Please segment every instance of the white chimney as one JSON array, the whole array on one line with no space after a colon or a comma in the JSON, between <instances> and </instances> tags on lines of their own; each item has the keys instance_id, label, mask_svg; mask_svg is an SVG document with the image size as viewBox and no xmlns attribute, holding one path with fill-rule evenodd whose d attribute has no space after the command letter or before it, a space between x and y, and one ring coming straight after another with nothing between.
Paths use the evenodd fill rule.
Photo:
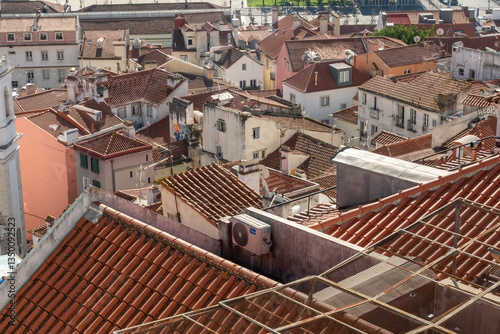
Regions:
<instances>
[{"instance_id":1,"label":"white chimney","mask_svg":"<svg viewBox=\"0 0 500 334\"><path fill-rule=\"evenodd\" d=\"M219 51L215 51L214 54L214 61L219 62L221 58L221 52Z\"/></svg>"},{"instance_id":2,"label":"white chimney","mask_svg":"<svg viewBox=\"0 0 500 334\"><path fill-rule=\"evenodd\" d=\"M328 13L326 12L320 12L319 15L319 30L320 34L327 34L328 32Z\"/></svg>"},{"instance_id":3,"label":"white chimney","mask_svg":"<svg viewBox=\"0 0 500 334\"><path fill-rule=\"evenodd\" d=\"M72 128L74 129L67 130L58 136L58 138L61 142L65 142L68 147L77 141L79 136L79 132L77 128Z\"/></svg>"},{"instance_id":4,"label":"white chimney","mask_svg":"<svg viewBox=\"0 0 500 334\"><path fill-rule=\"evenodd\" d=\"M133 123L129 121L125 121L124 124L123 130L123 134L130 138L134 139L136 138L136 134L134 125Z\"/></svg>"},{"instance_id":5,"label":"white chimney","mask_svg":"<svg viewBox=\"0 0 500 334\"><path fill-rule=\"evenodd\" d=\"M293 30L294 30L300 27L301 25L301 21L298 17L294 17L293 22Z\"/></svg>"},{"instance_id":6,"label":"white chimney","mask_svg":"<svg viewBox=\"0 0 500 334\"><path fill-rule=\"evenodd\" d=\"M239 25L240 27L240 23L239 19L235 18L232 19L233 31L233 37L235 41L237 48L238 46L239 42L238 29Z\"/></svg>"},{"instance_id":7,"label":"white chimney","mask_svg":"<svg viewBox=\"0 0 500 334\"><path fill-rule=\"evenodd\" d=\"M281 172L284 174L289 175L291 170L290 169L290 163L289 158L290 152L290 148L286 146L281 146Z\"/></svg>"},{"instance_id":8,"label":"white chimney","mask_svg":"<svg viewBox=\"0 0 500 334\"><path fill-rule=\"evenodd\" d=\"M213 79L213 69L209 66L205 65L203 68L203 75L206 79L211 80Z\"/></svg>"},{"instance_id":9,"label":"white chimney","mask_svg":"<svg viewBox=\"0 0 500 334\"><path fill-rule=\"evenodd\" d=\"M252 160L250 161L244 161L240 163L237 167L238 178L253 189L259 194L260 182L260 176L258 160Z\"/></svg>"}]
</instances>

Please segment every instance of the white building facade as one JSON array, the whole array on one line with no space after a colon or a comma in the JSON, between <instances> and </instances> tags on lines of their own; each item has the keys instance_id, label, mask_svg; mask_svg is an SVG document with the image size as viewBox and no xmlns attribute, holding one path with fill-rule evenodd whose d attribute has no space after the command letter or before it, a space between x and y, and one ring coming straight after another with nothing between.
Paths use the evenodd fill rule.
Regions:
<instances>
[{"instance_id":1,"label":"white building facade","mask_svg":"<svg viewBox=\"0 0 500 334\"><path fill-rule=\"evenodd\" d=\"M500 78L500 52L487 47L485 51L463 47L463 42L455 42L452 48L452 59L451 70L452 78L459 80L469 79L487 81Z\"/></svg>"}]
</instances>

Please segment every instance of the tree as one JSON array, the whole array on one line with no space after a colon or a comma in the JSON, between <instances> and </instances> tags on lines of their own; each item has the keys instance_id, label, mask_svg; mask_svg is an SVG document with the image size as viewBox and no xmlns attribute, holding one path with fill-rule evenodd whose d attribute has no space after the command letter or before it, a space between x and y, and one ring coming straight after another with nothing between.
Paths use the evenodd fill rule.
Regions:
<instances>
[{"instance_id":1,"label":"tree","mask_svg":"<svg viewBox=\"0 0 500 334\"><path fill-rule=\"evenodd\" d=\"M376 28L372 35L373 36L385 36L398 39L402 41L407 44L415 44L414 37L419 35L422 41L426 37L431 37L435 36L434 27L427 29L418 27L414 25L410 26L406 26L399 24L395 26L387 26L379 31Z\"/></svg>"}]
</instances>

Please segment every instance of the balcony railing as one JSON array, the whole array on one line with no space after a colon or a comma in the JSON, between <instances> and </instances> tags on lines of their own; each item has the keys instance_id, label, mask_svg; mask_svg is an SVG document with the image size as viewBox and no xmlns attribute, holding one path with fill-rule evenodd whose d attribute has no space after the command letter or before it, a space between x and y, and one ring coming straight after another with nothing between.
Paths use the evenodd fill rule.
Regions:
<instances>
[{"instance_id":1,"label":"balcony railing","mask_svg":"<svg viewBox=\"0 0 500 334\"><path fill-rule=\"evenodd\" d=\"M396 117L396 126L404 129L404 118L397 116Z\"/></svg>"},{"instance_id":2,"label":"balcony railing","mask_svg":"<svg viewBox=\"0 0 500 334\"><path fill-rule=\"evenodd\" d=\"M381 111L382 110L371 108L370 109L370 118L379 120L379 114Z\"/></svg>"},{"instance_id":3,"label":"balcony railing","mask_svg":"<svg viewBox=\"0 0 500 334\"><path fill-rule=\"evenodd\" d=\"M416 123L414 120L408 120L407 123L407 130L414 132L418 131L417 130Z\"/></svg>"}]
</instances>

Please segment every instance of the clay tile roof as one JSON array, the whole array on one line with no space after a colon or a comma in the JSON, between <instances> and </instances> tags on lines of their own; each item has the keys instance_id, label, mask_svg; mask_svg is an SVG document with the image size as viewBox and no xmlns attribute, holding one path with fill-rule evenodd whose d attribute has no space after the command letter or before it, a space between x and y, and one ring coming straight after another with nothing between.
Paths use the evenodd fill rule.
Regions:
<instances>
[{"instance_id":1,"label":"clay tile roof","mask_svg":"<svg viewBox=\"0 0 500 334\"><path fill-rule=\"evenodd\" d=\"M432 154L436 152L432 148L432 134L425 135L409 139L402 137L398 138L399 140L393 143L387 144L371 152L375 153L408 161L414 161Z\"/></svg>"},{"instance_id":2,"label":"clay tile roof","mask_svg":"<svg viewBox=\"0 0 500 334\"><path fill-rule=\"evenodd\" d=\"M160 69L156 68L154 69L125 74L110 77L108 83L108 88L111 107L120 106L136 102L145 102L156 106L162 103L170 94L175 88L167 85L167 79L172 73Z\"/></svg>"},{"instance_id":3,"label":"clay tile roof","mask_svg":"<svg viewBox=\"0 0 500 334\"><path fill-rule=\"evenodd\" d=\"M269 176L265 180L267 184L269 190L276 194L280 194L285 195L301 189L304 189L315 185L308 180L307 181L300 178L287 175L281 173L275 170L269 169ZM262 196L266 195L266 192L263 187L261 181L261 188L260 186ZM301 192L300 195L304 195L306 194ZM288 196L288 198L293 198L293 196Z\"/></svg>"},{"instance_id":4,"label":"clay tile roof","mask_svg":"<svg viewBox=\"0 0 500 334\"><path fill-rule=\"evenodd\" d=\"M118 29L116 30L85 30L82 45L81 43L80 57L85 58L116 58L119 56L115 54L114 46L114 42L125 42L125 29ZM103 45L101 48L97 48L98 40L103 39Z\"/></svg>"},{"instance_id":5,"label":"clay tile roof","mask_svg":"<svg viewBox=\"0 0 500 334\"><path fill-rule=\"evenodd\" d=\"M332 217L337 217L339 213L337 206L333 204L328 204L322 203L314 207L309 210L298 213L292 216L287 217L287 220L302 224L305 226L313 225Z\"/></svg>"},{"instance_id":6,"label":"clay tile roof","mask_svg":"<svg viewBox=\"0 0 500 334\"><path fill-rule=\"evenodd\" d=\"M15 113L27 111L40 110L59 106L65 102L68 97L66 89L52 89L14 99L14 107Z\"/></svg>"},{"instance_id":7,"label":"clay tile roof","mask_svg":"<svg viewBox=\"0 0 500 334\"><path fill-rule=\"evenodd\" d=\"M29 233L41 239L47 232L47 224L45 223L41 225L27 231L27 233Z\"/></svg>"},{"instance_id":8,"label":"clay tile roof","mask_svg":"<svg viewBox=\"0 0 500 334\"><path fill-rule=\"evenodd\" d=\"M209 165L169 177L161 181L161 185L166 189L171 192L175 191L176 196L197 211L215 226L218 219L227 216L232 216L239 213L249 207L261 208L261 197L255 191L240 180L224 167L217 165Z\"/></svg>"},{"instance_id":9,"label":"clay tile roof","mask_svg":"<svg viewBox=\"0 0 500 334\"><path fill-rule=\"evenodd\" d=\"M331 61L327 62L314 63L287 79L282 81L283 84L291 87L301 92L307 93L325 91L344 88L347 87L359 86L370 80L370 77L356 68L351 66L352 70L352 77L351 84L339 85L335 80L329 65L336 63L343 63L347 64L347 62L341 61ZM317 79L316 76L316 71L317 73Z\"/></svg>"},{"instance_id":10,"label":"clay tile roof","mask_svg":"<svg viewBox=\"0 0 500 334\"><path fill-rule=\"evenodd\" d=\"M425 63L439 58L451 56L439 46L431 41L427 43L421 43L395 48L383 50L378 50L374 52L381 59L390 67L396 67L408 65Z\"/></svg>"},{"instance_id":11,"label":"clay tile roof","mask_svg":"<svg viewBox=\"0 0 500 334\"><path fill-rule=\"evenodd\" d=\"M64 12L64 6L54 3L46 1L22 1L8 2L8 1L2 4L2 14L32 14L39 9L41 13L51 13Z\"/></svg>"},{"instance_id":12,"label":"clay tile roof","mask_svg":"<svg viewBox=\"0 0 500 334\"><path fill-rule=\"evenodd\" d=\"M487 97L479 95L468 94L464 100L462 102L463 105L465 105L477 107L482 108L487 107L492 104L491 103L491 102L487 100Z\"/></svg>"},{"instance_id":13,"label":"clay tile roof","mask_svg":"<svg viewBox=\"0 0 500 334\"><path fill-rule=\"evenodd\" d=\"M78 128L76 126L67 120L57 115L53 110L47 110L30 116L26 118L31 122L51 135L56 138L61 134L66 131L71 129ZM79 136L83 136L89 133L80 129L79 130Z\"/></svg>"},{"instance_id":14,"label":"clay tile roof","mask_svg":"<svg viewBox=\"0 0 500 334\"><path fill-rule=\"evenodd\" d=\"M443 178L420 185L381 199L377 202L359 206L358 208L342 212L338 215L310 226L315 229L321 229L329 235L362 247L366 247L384 238L391 233L407 227L430 213L459 198L500 209L500 156L497 155L469 166L462 168ZM426 263L432 262L440 253L441 247L437 244L422 242L412 238L412 245L400 245L394 250L398 255L418 257ZM483 221L479 212L476 219L472 218L463 219L461 225L461 231L467 235L466 240L479 237L482 232L493 227L497 236L499 232L498 221L491 220ZM475 260L466 263L457 271L456 276L467 281L471 282L488 268L490 264ZM432 240L438 239L452 247L453 238L439 239L439 231L428 227L414 231L420 236ZM436 218L440 220L439 225L440 231L447 230L454 231L455 218L453 214L437 215ZM479 246L474 251L474 255L480 258L486 258L490 256L486 247ZM489 239L493 247L500 248L500 238ZM465 217L471 217L473 212L469 212Z\"/></svg>"},{"instance_id":15,"label":"clay tile roof","mask_svg":"<svg viewBox=\"0 0 500 334\"><path fill-rule=\"evenodd\" d=\"M76 32L77 24L77 17L43 17L43 16L38 19L38 26L43 27L43 31L47 32L64 31L72 32ZM28 32L32 31L33 25L33 18L15 17L17 18L3 18L0 22L0 32L4 33L11 32Z\"/></svg>"},{"instance_id":16,"label":"clay tile roof","mask_svg":"<svg viewBox=\"0 0 500 334\"><path fill-rule=\"evenodd\" d=\"M491 116L476 124L472 129L467 129L461 132L444 143L442 146L447 148L451 148L454 146L454 142L468 135L476 136L480 138L485 138L491 136L496 136L497 116ZM480 150L487 151L491 151L492 148L495 147L495 139L491 138L483 141L481 141L481 145Z\"/></svg>"},{"instance_id":17,"label":"clay tile roof","mask_svg":"<svg viewBox=\"0 0 500 334\"><path fill-rule=\"evenodd\" d=\"M155 143L166 147L170 149L173 156L173 160L176 161L189 156L188 149L188 144L186 140L173 141L170 136L170 127L169 116L168 116L142 129L136 133L136 138L151 144ZM153 148L153 161L158 162L168 157L170 154L163 149L155 145Z\"/></svg>"},{"instance_id":18,"label":"clay tile roof","mask_svg":"<svg viewBox=\"0 0 500 334\"><path fill-rule=\"evenodd\" d=\"M320 141L310 136L297 132L281 146L288 146L291 151L295 151L297 153L310 156L309 158L299 165L298 168L304 171L308 180L312 180L323 175L330 173L334 167L334 163L330 159L336 152L336 148L329 144ZM281 154L280 149L277 149L260 162L263 165L276 170L281 170Z\"/></svg>"},{"instance_id":19,"label":"clay tile roof","mask_svg":"<svg viewBox=\"0 0 500 334\"><path fill-rule=\"evenodd\" d=\"M152 150L152 146L138 139L132 139L120 133L114 132L110 132L103 135L79 142L73 145L74 149L79 151L84 152L101 160L106 160L129 154L145 151Z\"/></svg>"},{"instance_id":20,"label":"clay tile roof","mask_svg":"<svg viewBox=\"0 0 500 334\"><path fill-rule=\"evenodd\" d=\"M379 134L372 139L372 141L376 142L378 144L383 145L387 145L404 141L405 141L409 138L387 131L383 129Z\"/></svg>"},{"instance_id":21,"label":"clay tile roof","mask_svg":"<svg viewBox=\"0 0 500 334\"><path fill-rule=\"evenodd\" d=\"M358 105L354 105L354 106L341 110L338 111L331 114L330 117L354 124L358 124Z\"/></svg>"},{"instance_id":22,"label":"clay tile roof","mask_svg":"<svg viewBox=\"0 0 500 334\"><path fill-rule=\"evenodd\" d=\"M440 10L426 10L424 11L407 11L391 12L387 12L387 23L402 24L416 24L423 25L419 23L419 14L430 14L434 15L434 19L439 23L440 15ZM457 9L453 11L453 24L462 24L471 22L467 16L466 16L463 9Z\"/></svg>"},{"instance_id":23,"label":"clay tile roof","mask_svg":"<svg viewBox=\"0 0 500 334\"><path fill-rule=\"evenodd\" d=\"M144 66L149 63L149 64L154 62L156 65L156 67L161 65L165 63L169 60L171 59L171 57L163 51L156 49L152 49L150 52L143 55L137 58L137 63L143 66Z\"/></svg>"},{"instance_id":24,"label":"clay tile roof","mask_svg":"<svg viewBox=\"0 0 500 334\"><path fill-rule=\"evenodd\" d=\"M470 83L454 80L438 73L430 72L420 72L411 74L389 78L387 77L376 76L363 84L358 89L367 91L396 100L397 100L431 111L439 112L441 109L437 103L437 96L440 94L460 94L465 92L470 89Z\"/></svg>"},{"instance_id":25,"label":"clay tile roof","mask_svg":"<svg viewBox=\"0 0 500 334\"><path fill-rule=\"evenodd\" d=\"M236 62L240 59L245 56L245 54L237 49L233 48L228 49L222 50L221 55L220 61L215 62L217 65L225 69L229 68Z\"/></svg>"},{"instance_id":26,"label":"clay tile roof","mask_svg":"<svg viewBox=\"0 0 500 334\"><path fill-rule=\"evenodd\" d=\"M285 116L266 114L262 114L260 118L271 120L277 123L282 127L290 129L302 130L306 130L318 132L326 132L330 133L333 131L332 126L318 121L307 117L295 116Z\"/></svg>"},{"instance_id":27,"label":"clay tile roof","mask_svg":"<svg viewBox=\"0 0 500 334\"><path fill-rule=\"evenodd\" d=\"M220 301L248 294L264 288L278 286L277 282L253 272L118 211L104 205L99 205L105 211L95 224L82 217L57 247L16 293L16 318L14 326L10 325L9 309L7 305L0 313L0 332L5 333L27 331L26 327L36 333L109 333L113 331L186 312L215 305Z\"/></svg>"}]
</instances>

